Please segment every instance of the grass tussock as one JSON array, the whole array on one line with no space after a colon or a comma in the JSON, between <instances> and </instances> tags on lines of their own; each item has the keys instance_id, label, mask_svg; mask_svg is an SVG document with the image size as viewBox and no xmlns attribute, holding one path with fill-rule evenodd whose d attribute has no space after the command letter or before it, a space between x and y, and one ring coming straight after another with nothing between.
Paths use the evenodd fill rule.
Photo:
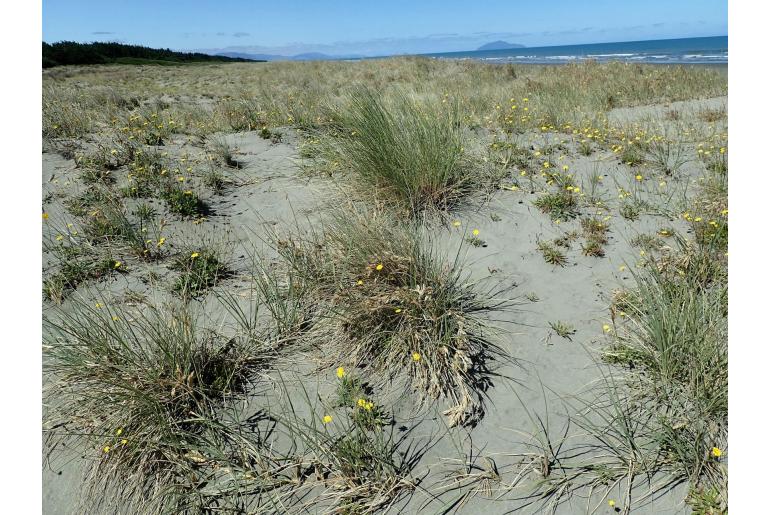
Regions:
<instances>
[{"instance_id":1,"label":"grass tussock","mask_svg":"<svg viewBox=\"0 0 770 515\"><path fill-rule=\"evenodd\" d=\"M475 422L483 415L483 391L491 385L491 365L495 359L504 359L505 353L489 340L489 330L483 320L484 314L498 307L502 301L487 297L463 277L459 255L449 261L433 247L419 224L400 224L385 213L358 207L338 211L328 218L322 232L307 241L295 239L277 241L277 247L293 274L307 285L327 312L322 319L340 359L349 364L367 368L388 378L406 377L422 399L442 399L451 406L444 412L451 425Z\"/></svg>"},{"instance_id":2,"label":"grass tussock","mask_svg":"<svg viewBox=\"0 0 770 515\"><path fill-rule=\"evenodd\" d=\"M369 89L358 89L349 97L348 102L334 115L339 126L336 137L326 139L328 159L338 163L360 180L363 186L374 190L374 195L386 203L414 214L432 210L444 211L451 208L470 194L482 188L486 181L482 171L469 158L459 111L457 104L426 101L420 102L402 91L387 96Z\"/></svg>"},{"instance_id":3,"label":"grass tussock","mask_svg":"<svg viewBox=\"0 0 770 515\"><path fill-rule=\"evenodd\" d=\"M141 311L127 312L107 306L105 301L94 304L76 301L73 310L57 311L45 320L44 348L47 380L45 392L47 449L51 453L62 452L61 444L88 457L80 503L82 511L90 513L114 510L148 513L201 512L216 506L238 506L243 492L272 488L281 478L265 475L265 467L270 467L270 455L262 446L263 434L254 420L244 425L228 402L253 389L258 377L254 374L274 358L277 343L264 334L259 337L239 331L228 337L204 328L190 311L181 307L158 308L146 305Z\"/></svg>"}]
</instances>

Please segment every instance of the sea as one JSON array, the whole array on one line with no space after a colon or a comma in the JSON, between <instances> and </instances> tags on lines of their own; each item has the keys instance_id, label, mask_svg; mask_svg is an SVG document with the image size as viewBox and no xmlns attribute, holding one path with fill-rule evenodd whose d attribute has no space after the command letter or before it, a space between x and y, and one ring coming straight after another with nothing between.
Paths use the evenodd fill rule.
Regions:
<instances>
[{"instance_id":1,"label":"sea","mask_svg":"<svg viewBox=\"0 0 770 515\"><path fill-rule=\"evenodd\" d=\"M615 61L670 64L728 64L728 36L723 36L637 41L519 48L512 49L454 52L426 54L431 57L457 59L473 59L494 62L508 63L559 64L589 60L602 62Z\"/></svg>"}]
</instances>

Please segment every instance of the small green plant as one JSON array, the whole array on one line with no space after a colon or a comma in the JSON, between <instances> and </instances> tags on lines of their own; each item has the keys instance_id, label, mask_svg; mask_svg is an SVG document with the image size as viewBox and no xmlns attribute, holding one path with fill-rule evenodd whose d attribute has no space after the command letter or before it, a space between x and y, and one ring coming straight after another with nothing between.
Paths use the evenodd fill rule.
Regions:
<instances>
[{"instance_id":1,"label":"small green plant","mask_svg":"<svg viewBox=\"0 0 770 515\"><path fill-rule=\"evenodd\" d=\"M581 245L582 249L582 253L586 256L597 257L605 257L605 251L603 247L603 243L601 238L593 235L588 237L587 236L585 243Z\"/></svg>"},{"instance_id":2,"label":"small green plant","mask_svg":"<svg viewBox=\"0 0 770 515\"><path fill-rule=\"evenodd\" d=\"M568 220L574 218L578 215L578 200L574 193L565 189L562 191L547 193L541 196L533 202L534 206L541 210L544 213L550 215L552 220Z\"/></svg>"},{"instance_id":3,"label":"small green plant","mask_svg":"<svg viewBox=\"0 0 770 515\"><path fill-rule=\"evenodd\" d=\"M206 205L193 190L186 190L182 188L174 186L169 186L163 193L163 198L166 202L169 211L180 215L184 217L196 217L205 214L206 210Z\"/></svg>"},{"instance_id":4,"label":"small green plant","mask_svg":"<svg viewBox=\"0 0 770 515\"><path fill-rule=\"evenodd\" d=\"M554 332L559 336L566 339L571 340L571 336L577 332L574 327L566 323L561 321L556 322L549 322L549 325Z\"/></svg>"},{"instance_id":5,"label":"small green plant","mask_svg":"<svg viewBox=\"0 0 770 515\"><path fill-rule=\"evenodd\" d=\"M200 295L223 279L231 276L231 271L224 262L219 252L213 249L208 248L183 253L176 260L172 268L180 272L180 276L174 284L172 290L184 298L194 298Z\"/></svg>"},{"instance_id":6,"label":"small green plant","mask_svg":"<svg viewBox=\"0 0 770 515\"><path fill-rule=\"evenodd\" d=\"M553 265L564 266L567 261L565 252L564 253L551 243L544 241L539 242L537 247L546 262Z\"/></svg>"},{"instance_id":7,"label":"small green plant","mask_svg":"<svg viewBox=\"0 0 770 515\"><path fill-rule=\"evenodd\" d=\"M644 160L644 156L642 151L638 145L630 144L624 146L620 154L619 158L622 163L633 167L642 164Z\"/></svg>"},{"instance_id":8,"label":"small green plant","mask_svg":"<svg viewBox=\"0 0 770 515\"><path fill-rule=\"evenodd\" d=\"M589 156L594 152L593 148L588 140L584 139L579 143L578 148L578 153L581 155L585 156Z\"/></svg>"},{"instance_id":9,"label":"small green plant","mask_svg":"<svg viewBox=\"0 0 770 515\"><path fill-rule=\"evenodd\" d=\"M639 204L635 202L623 202L620 206L619 211L620 215L625 219L630 221L634 221L638 220L641 213L641 208Z\"/></svg>"}]
</instances>

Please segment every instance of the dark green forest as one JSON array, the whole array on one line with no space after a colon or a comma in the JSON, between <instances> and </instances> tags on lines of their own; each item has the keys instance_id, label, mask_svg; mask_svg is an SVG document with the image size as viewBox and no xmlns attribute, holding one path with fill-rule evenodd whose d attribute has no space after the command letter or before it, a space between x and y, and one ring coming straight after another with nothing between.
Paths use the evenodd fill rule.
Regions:
<instances>
[{"instance_id":1,"label":"dark green forest","mask_svg":"<svg viewBox=\"0 0 770 515\"><path fill-rule=\"evenodd\" d=\"M102 42L82 43L64 41L51 44L42 42L42 67L47 68L64 65L105 64L111 63L128 64L177 64L207 62L249 62L249 59L215 56L199 53L176 52L169 49L157 49L136 45L130 45L119 43Z\"/></svg>"}]
</instances>

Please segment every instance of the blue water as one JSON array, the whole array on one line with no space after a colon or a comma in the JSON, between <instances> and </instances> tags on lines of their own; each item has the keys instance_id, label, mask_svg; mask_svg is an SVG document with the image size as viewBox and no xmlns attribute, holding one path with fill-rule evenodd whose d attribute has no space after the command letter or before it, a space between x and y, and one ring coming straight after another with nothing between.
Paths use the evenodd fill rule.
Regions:
<instances>
[{"instance_id":1,"label":"blue water","mask_svg":"<svg viewBox=\"0 0 770 515\"><path fill-rule=\"evenodd\" d=\"M425 54L437 58L475 59L493 62L533 63L539 64L548 63L565 63L585 60L639 62L648 63L689 64L726 64L728 60L728 36L709 37L621 42L557 46L478 51Z\"/></svg>"}]
</instances>

